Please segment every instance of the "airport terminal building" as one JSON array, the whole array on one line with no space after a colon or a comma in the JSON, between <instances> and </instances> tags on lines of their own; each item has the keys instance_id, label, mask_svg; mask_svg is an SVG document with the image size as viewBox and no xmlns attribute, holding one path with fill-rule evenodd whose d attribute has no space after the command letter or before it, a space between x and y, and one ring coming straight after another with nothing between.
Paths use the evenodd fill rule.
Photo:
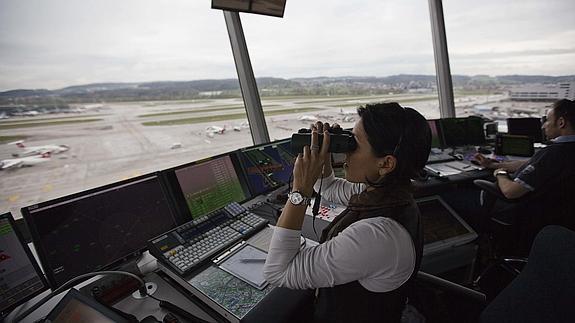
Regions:
<instances>
[{"instance_id":1,"label":"airport terminal building","mask_svg":"<svg viewBox=\"0 0 575 323\"><path fill-rule=\"evenodd\" d=\"M511 100L532 101L553 101L561 99L568 99L572 100L575 99L575 82L566 82L552 85L547 84L535 85L525 85L520 87L514 88L510 90L510 96Z\"/></svg>"}]
</instances>

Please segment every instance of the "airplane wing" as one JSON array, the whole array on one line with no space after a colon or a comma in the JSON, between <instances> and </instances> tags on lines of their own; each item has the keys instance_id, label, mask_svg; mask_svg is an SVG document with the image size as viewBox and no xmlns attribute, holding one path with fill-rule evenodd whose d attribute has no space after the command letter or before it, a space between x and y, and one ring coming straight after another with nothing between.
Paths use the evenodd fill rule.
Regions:
<instances>
[{"instance_id":1,"label":"airplane wing","mask_svg":"<svg viewBox=\"0 0 575 323\"><path fill-rule=\"evenodd\" d=\"M0 169L6 169L16 167L20 167L23 163L23 161L21 160L16 159L12 160L4 160L0 162Z\"/></svg>"}]
</instances>

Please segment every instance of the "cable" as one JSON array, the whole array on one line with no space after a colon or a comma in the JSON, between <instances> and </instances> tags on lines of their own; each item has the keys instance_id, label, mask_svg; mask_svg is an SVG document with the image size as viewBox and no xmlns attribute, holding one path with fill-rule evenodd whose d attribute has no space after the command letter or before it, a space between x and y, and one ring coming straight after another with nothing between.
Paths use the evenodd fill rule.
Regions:
<instances>
[{"instance_id":1,"label":"cable","mask_svg":"<svg viewBox=\"0 0 575 323\"><path fill-rule=\"evenodd\" d=\"M139 290L141 295L146 296L147 292L146 288L145 281L136 275L132 273L120 271L97 271L78 276L69 280L61 286L50 293L45 297L17 317L15 318L15 322L21 321L53 297L59 294L70 287L72 285L88 278L93 277L98 275L115 274L125 275L134 278L140 282Z\"/></svg>"},{"instance_id":2,"label":"cable","mask_svg":"<svg viewBox=\"0 0 575 323\"><path fill-rule=\"evenodd\" d=\"M152 295L147 295L151 298L159 302L159 307L165 309L170 312L174 313L191 321L191 322L204 323L209 323L208 321L204 320L197 316L193 314L188 312L174 304L170 302L163 300L157 298Z\"/></svg>"},{"instance_id":3,"label":"cable","mask_svg":"<svg viewBox=\"0 0 575 323\"><path fill-rule=\"evenodd\" d=\"M314 200L314 204L312 210L312 226L316 239L319 240L317 232L315 227L315 223L316 217L319 212L319 208L321 203L321 192L323 181L323 169L322 172L320 180L320 186Z\"/></svg>"}]
</instances>

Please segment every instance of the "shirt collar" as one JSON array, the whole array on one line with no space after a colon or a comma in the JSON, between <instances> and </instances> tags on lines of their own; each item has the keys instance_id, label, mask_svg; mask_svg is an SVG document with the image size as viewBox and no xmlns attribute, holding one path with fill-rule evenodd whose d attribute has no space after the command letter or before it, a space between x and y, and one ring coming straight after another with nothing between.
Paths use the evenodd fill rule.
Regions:
<instances>
[{"instance_id":1,"label":"shirt collar","mask_svg":"<svg viewBox=\"0 0 575 323\"><path fill-rule=\"evenodd\" d=\"M552 140L553 143L562 143L571 142L575 142L575 135L563 135L565 136L560 136Z\"/></svg>"}]
</instances>

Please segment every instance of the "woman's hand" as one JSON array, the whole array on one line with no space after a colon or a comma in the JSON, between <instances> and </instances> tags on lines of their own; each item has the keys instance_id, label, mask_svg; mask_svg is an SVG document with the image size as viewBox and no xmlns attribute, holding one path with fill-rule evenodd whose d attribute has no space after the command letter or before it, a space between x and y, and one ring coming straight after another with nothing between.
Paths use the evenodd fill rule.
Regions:
<instances>
[{"instance_id":1,"label":"woman's hand","mask_svg":"<svg viewBox=\"0 0 575 323\"><path fill-rule=\"evenodd\" d=\"M294 166L293 177L293 191L300 191L305 197L311 197L313 190L313 186L322 173L322 169L326 161L330 162L330 155L328 152L330 141L329 133L322 124L323 136L323 140L321 150L319 148L318 124L312 126L311 146L304 146L304 151L297 156Z\"/></svg>"}]
</instances>

